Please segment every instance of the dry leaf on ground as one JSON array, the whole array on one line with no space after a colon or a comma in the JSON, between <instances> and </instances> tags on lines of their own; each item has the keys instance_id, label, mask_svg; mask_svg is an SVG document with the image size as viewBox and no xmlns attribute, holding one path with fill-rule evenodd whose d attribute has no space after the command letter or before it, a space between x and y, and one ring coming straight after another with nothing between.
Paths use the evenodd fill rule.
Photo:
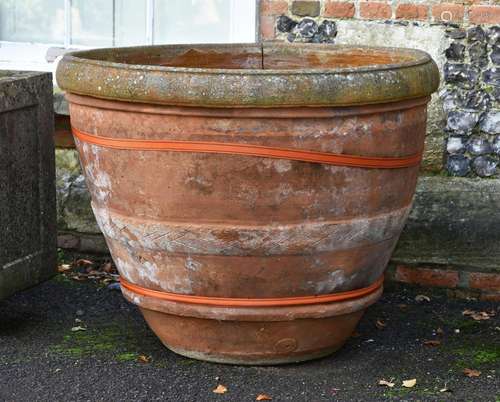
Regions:
<instances>
[{"instance_id":1,"label":"dry leaf on ground","mask_svg":"<svg viewBox=\"0 0 500 402\"><path fill-rule=\"evenodd\" d=\"M391 388L395 386L395 383L392 382L392 379L388 381L383 379L378 382L378 385L390 387Z\"/></svg>"},{"instance_id":2,"label":"dry leaf on ground","mask_svg":"<svg viewBox=\"0 0 500 402\"><path fill-rule=\"evenodd\" d=\"M87 259L79 259L74 263L78 266L86 266L93 265L93 262Z\"/></svg>"},{"instance_id":3,"label":"dry leaf on ground","mask_svg":"<svg viewBox=\"0 0 500 402\"><path fill-rule=\"evenodd\" d=\"M466 367L463 371L464 375L465 375L468 377L478 377L481 375L481 371L473 369L467 368Z\"/></svg>"},{"instance_id":4,"label":"dry leaf on ground","mask_svg":"<svg viewBox=\"0 0 500 402\"><path fill-rule=\"evenodd\" d=\"M430 297L429 297L425 295L420 295L422 294L415 296L415 300L418 302L421 302L426 301L424 302L429 302L431 301Z\"/></svg>"},{"instance_id":5,"label":"dry leaf on ground","mask_svg":"<svg viewBox=\"0 0 500 402\"><path fill-rule=\"evenodd\" d=\"M138 357L138 361L142 363L149 363L151 359L152 358L145 355L139 355Z\"/></svg>"},{"instance_id":6,"label":"dry leaf on ground","mask_svg":"<svg viewBox=\"0 0 500 402\"><path fill-rule=\"evenodd\" d=\"M69 264L62 264L58 266L58 272L65 272L71 269L71 265Z\"/></svg>"},{"instance_id":7,"label":"dry leaf on ground","mask_svg":"<svg viewBox=\"0 0 500 402\"><path fill-rule=\"evenodd\" d=\"M256 397L256 401L265 401L272 400L272 399L269 395L265 394L260 394Z\"/></svg>"},{"instance_id":8,"label":"dry leaf on ground","mask_svg":"<svg viewBox=\"0 0 500 402\"><path fill-rule=\"evenodd\" d=\"M76 327L72 327L71 330L73 332L84 331L88 330L84 327L80 326L74 326Z\"/></svg>"},{"instance_id":9,"label":"dry leaf on ground","mask_svg":"<svg viewBox=\"0 0 500 402\"><path fill-rule=\"evenodd\" d=\"M433 346L431 347L439 346L441 343L441 341L437 340L427 340L422 343L426 346Z\"/></svg>"},{"instance_id":10,"label":"dry leaf on ground","mask_svg":"<svg viewBox=\"0 0 500 402\"><path fill-rule=\"evenodd\" d=\"M411 388L415 386L417 381L416 379L410 379L408 380L404 380L402 384L402 386L407 388Z\"/></svg>"},{"instance_id":11,"label":"dry leaf on ground","mask_svg":"<svg viewBox=\"0 0 500 402\"><path fill-rule=\"evenodd\" d=\"M493 310L489 312L483 311L476 311L468 309L467 309L462 312L462 315L471 317L473 319L477 321L485 320L489 320L492 317L496 315L496 314Z\"/></svg>"},{"instance_id":12,"label":"dry leaf on ground","mask_svg":"<svg viewBox=\"0 0 500 402\"><path fill-rule=\"evenodd\" d=\"M227 387L221 384L219 384L213 391L213 393L219 394L223 394L227 392Z\"/></svg>"},{"instance_id":13,"label":"dry leaf on ground","mask_svg":"<svg viewBox=\"0 0 500 402\"><path fill-rule=\"evenodd\" d=\"M375 324L378 329L384 329L387 325L385 321L380 319L377 319L376 323Z\"/></svg>"}]
</instances>

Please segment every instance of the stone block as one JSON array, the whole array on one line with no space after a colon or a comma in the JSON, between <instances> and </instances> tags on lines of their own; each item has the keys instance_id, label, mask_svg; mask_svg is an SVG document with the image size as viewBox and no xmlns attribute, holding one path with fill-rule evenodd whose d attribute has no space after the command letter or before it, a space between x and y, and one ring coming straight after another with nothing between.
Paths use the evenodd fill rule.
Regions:
<instances>
[{"instance_id":1,"label":"stone block","mask_svg":"<svg viewBox=\"0 0 500 402\"><path fill-rule=\"evenodd\" d=\"M53 130L54 124L51 73L0 71L0 161L0 251L0 300L15 292L37 284L57 273L56 220Z\"/></svg>"},{"instance_id":2,"label":"stone block","mask_svg":"<svg viewBox=\"0 0 500 402\"><path fill-rule=\"evenodd\" d=\"M315 17L319 16L320 10L320 2L318 1L302 0L304 1L298 0L300 1L293 1L291 9L292 14L299 16L306 16Z\"/></svg>"}]
</instances>

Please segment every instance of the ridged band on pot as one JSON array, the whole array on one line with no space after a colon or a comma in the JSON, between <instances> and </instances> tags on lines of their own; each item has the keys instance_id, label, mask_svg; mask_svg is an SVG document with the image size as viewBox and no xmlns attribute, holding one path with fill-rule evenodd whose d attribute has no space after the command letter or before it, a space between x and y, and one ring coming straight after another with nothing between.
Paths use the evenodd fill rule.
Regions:
<instances>
[{"instance_id":1,"label":"ridged band on pot","mask_svg":"<svg viewBox=\"0 0 500 402\"><path fill-rule=\"evenodd\" d=\"M65 57L58 70L59 82L69 93L71 119L95 214L123 280L125 297L140 306L148 323L168 347L185 355L216 361L266 364L310 359L334 351L347 339L365 308L376 300L382 290L376 282L382 275L411 207L426 130L426 105L438 82L434 63L422 52L392 49L278 45L269 46L173 46L91 51ZM309 305L256 306L269 301L317 300L324 297L332 302ZM373 289L369 293L352 300L334 301L337 293ZM218 302L230 300L238 305L222 306L185 303L192 299Z\"/></svg>"},{"instance_id":2,"label":"ridged band on pot","mask_svg":"<svg viewBox=\"0 0 500 402\"><path fill-rule=\"evenodd\" d=\"M152 329L169 348L178 353L192 358L230 364L276 364L296 362L322 357L336 351L342 346L353 331L365 309L376 301L382 293L381 279L359 296L352 298L346 297L349 292L336 294L341 300L329 303L307 305L254 307L218 306L161 300L156 295L141 292L126 284L122 284L122 292L128 300L140 306L142 313Z\"/></svg>"},{"instance_id":3,"label":"ridged band on pot","mask_svg":"<svg viewBox=\"0 0 500 402\"><path fill-rule=\"evenodd\" d=\"M394 48L348 47L314 44L277 44L259 45L174 45L88 50L66 54L58 65L57 80L61 88L72 93L107 99L154 104L212 107L247 107L338 106L383 103L428 96L437 89L439 82L437 66L427 53L416 50Z\"/></svg>"}]
</instances>

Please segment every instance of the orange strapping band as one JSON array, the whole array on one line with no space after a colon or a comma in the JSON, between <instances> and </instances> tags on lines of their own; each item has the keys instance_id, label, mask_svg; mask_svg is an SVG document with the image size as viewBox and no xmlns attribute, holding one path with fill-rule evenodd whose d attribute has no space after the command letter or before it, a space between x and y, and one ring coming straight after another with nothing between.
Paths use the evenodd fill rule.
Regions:
<instances>
[{"instance_id":1,"label":"orange strapping band","mask_svg":"<svg viewBox=\"0 0 500 402\"><path fill-rule=\"evenodd\" d=\"M231 154L293 160L341 166L387 169L394 168L404 168L418 165L422 157L421 153L405 157L370 157L328 153L306 150L300 150L235 143L205 142L199 141L176 141L132 139L121 139L98 136L86 133L72 127L73 134L81 141L109 148L132 150L138 150L188 152Z\"/></svg>"},{"instance_id":2,"label":"orange strapping band","mask_svg":"<svg viewBox=\"0 0 500 402\"><path fill-rule=\"evenodd\" d=\"M131 292L139 295L167 301L201 305L225 307L273 307L290 306L307 305L346 301L362 297L374 292L382 286L383 282L383 275L376 282L367 287L350 291L314 296L287 297L279 298L234 298L212 297L188 295L172 293L148 289L128 282L122 277L120 281L122 287Z\"/></svg>"}]
</instances>

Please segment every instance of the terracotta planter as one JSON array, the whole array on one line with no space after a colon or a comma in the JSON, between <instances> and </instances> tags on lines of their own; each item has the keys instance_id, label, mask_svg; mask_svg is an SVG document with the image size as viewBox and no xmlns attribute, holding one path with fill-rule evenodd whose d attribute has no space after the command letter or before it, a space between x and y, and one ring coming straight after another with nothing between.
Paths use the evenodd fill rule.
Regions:
<instances>
[{"instance_id":1,"label":"terracotta planter","mask_svg":"<svg viewBox=\"0 0 500 402\"><path fill-rule=\"evenodd\" d=\"M94 211L122 277L122 294L141 309L151 328L170 349L186 356L225 363L266 364L293 362L323 356L337 350L351 334L365 309L382 294L382 275L409 211L415 187L426 129L426 104L438 85L438 69L427 54L415 50L272 44L267 46L253 45L168 46L84 51L65 56L57 71L58 84L67 91L73 130L92 198Z\"/></svg>"}]
</instances>

